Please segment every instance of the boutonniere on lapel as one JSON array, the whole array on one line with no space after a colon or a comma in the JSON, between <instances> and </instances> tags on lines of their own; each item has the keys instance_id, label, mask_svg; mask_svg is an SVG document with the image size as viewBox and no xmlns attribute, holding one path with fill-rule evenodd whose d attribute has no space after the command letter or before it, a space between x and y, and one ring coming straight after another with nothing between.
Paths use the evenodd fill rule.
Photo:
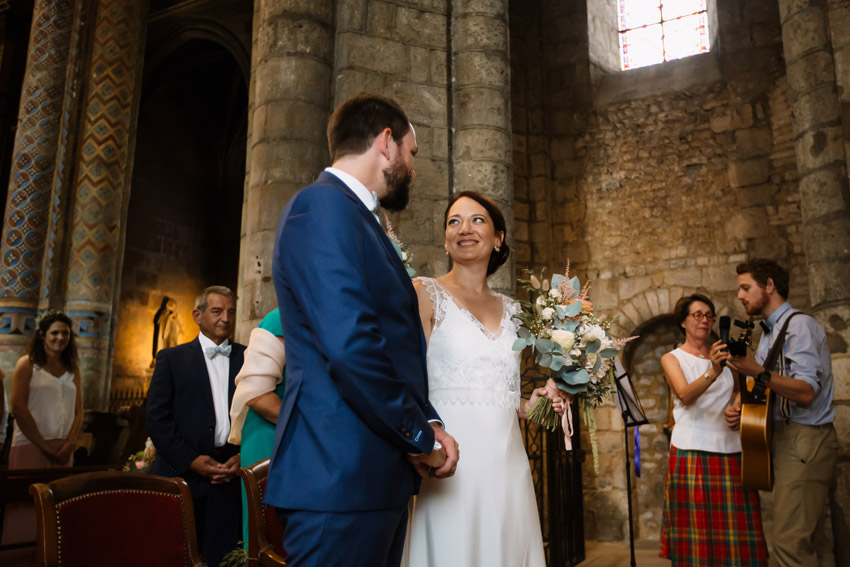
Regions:
<instances>
[{"instance_id":1,"label":"boutonniere on lapel","mask_svg":"<svg viewBox=\"0 0 850 567\"><path fill-rule=\"evenodd\" d=\"M385 231L395 250L401 260L406 271L411 278L415 276L416 272L411 266L413 256L404 243L398 238L394 232L388 216L385 211L383 215L385 226Z\"/></svg>"}]
</instances>

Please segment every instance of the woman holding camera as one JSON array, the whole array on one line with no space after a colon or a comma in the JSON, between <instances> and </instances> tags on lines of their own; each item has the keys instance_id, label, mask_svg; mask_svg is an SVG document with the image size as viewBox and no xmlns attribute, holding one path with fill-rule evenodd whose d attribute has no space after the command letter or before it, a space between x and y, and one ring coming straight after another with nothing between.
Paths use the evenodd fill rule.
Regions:
<instances>
[{"instance_id":1,"label":"woman holding camera","mask_svg":"<svg viewBox=\"0 0 850 567\"><path fill-rule=\"evenodd\" d=\"M715 305L704 295L694 294L680 299L674 308L674 317L685 336L685 343L660 359L667 381L674 394L674 426L671 441L662 525L660 556L671 559L673 566L708 565L767 566L767 552L763 535L758 492L742 487L740 469L741 446L739 434L726 426L723 411L732 401L736 388L734 377L724 362L728 356L722 341L709 343L715 315Z\"/></svg>"}]
</instances>

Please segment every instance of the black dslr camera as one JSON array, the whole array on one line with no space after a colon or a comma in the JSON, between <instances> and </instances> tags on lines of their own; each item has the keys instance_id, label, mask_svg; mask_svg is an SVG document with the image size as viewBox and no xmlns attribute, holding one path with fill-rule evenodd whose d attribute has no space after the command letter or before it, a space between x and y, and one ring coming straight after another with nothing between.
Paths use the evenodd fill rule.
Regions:
<instances>
[{"instance_id":1,"label":"black dslr camera","mask_svg":"<svg viewBox=\"0 0 850 567\"><path fill-rule=\"evenodd\" d=\"M744 330L737 339L730 339L727 344L727 347L730 354L735 357L745 357L750 346L751 332L754 327L754 323L750 321L743 322L738 319L734 320L734 325Z\"/></svg>"}]
</instances>

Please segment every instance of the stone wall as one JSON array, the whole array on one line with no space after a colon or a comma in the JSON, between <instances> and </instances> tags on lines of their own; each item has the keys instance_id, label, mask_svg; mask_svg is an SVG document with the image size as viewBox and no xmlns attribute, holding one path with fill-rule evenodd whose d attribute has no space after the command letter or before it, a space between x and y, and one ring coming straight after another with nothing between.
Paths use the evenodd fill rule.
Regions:
<instances>
[{"instance_id":1,"label":"stone wall","mask_svg":"<svg viewBox=\"0 0 850 567\"><path fill-rule=\"evenodd\" d=\"M520 24L521 32L514 30L513 74L525 83L514 85L514 179L518 234L528 238L518 240L524 265L546 266L559 272L569 257L573 273L592 283L591 298L603 315L620 317L614 331L618 336L643 335L632 347L630 371L649 411L666 415L669 393L656 359L676 345L676 333L663 323L679 296L699 290L713 297L720 312L744 317L736 296L735 264L751 256L775 257L792 271L791 303L804 310L811 308L801 202L788 82L782 60L782 37L777 4L768 0L743 4L720 1L711 20L717 23L715 52L661 66L599 76L601 39L587 30L599 28L604 6L589 7L586 14L578 4L546 3L512 6L512 25ZM586 534L589 539L623 539L627 536L621 419L610 406L599 411L599 435L602 458L600 475L585 474ZM642 427L645 469L644 477L635 483L637 536L658 539L667 443L660 424ZM540 125L533 121L535 92L546 92ZM545 142L533 150L530 143L535 126ZM541 52L544 69L541 79L534 79ZM766 522L770 522L770 498L765 498ZM542 38L539 44L524 39L530 36Z\"/></svg>"},{"instance_id":2,"label":"stone wall","mask_svg":"<svg viewBox=\"0 0 850 567\"><path fill-rule=\"evenodd\" d=\"M450 194L451 170L449 128L450 123L449 90L450 43L448 37L448 2L443 0L419 2L369 0L365 2L342 2L337 19L337 55L335 63L334 105L363 90L381 93L394 98L404 107L415 128L419 150L415 162L416 178L406 211L390 216L394 229L413 254L412 265L420 276L440 276L449 268L444 249L443 214Z\"/></svg>"},{"instance_id":3,"label":"stone wall","mask_svg":"<svg viewBox=\"0 0 850 567\"><path fill-rule=\"evenodd\" d=\"M528 268L537 268L549 265L548 244L552 240L549 228L545 222L548 199L551 164L545 121L546 110L544 86L543 44L539 36L539 23L541 15L540 1L523 2L512 2L510 8L512 97L514 228L514 248L517 277L523 277L522 270Z\"/></svg>"}]
</instances>

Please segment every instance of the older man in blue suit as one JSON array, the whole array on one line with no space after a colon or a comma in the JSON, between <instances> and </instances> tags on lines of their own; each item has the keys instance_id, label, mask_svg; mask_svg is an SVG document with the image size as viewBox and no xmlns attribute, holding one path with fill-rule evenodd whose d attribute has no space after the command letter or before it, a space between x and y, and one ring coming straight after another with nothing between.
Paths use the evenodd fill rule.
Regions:
<instances>
[{"instance_id":1,"label":"older man in blue suit","mask_svg":"<svg viewBox=\"0 0 850 567\"><path fill-rule=\"evenodd\" d=\"M239 448L227 442L230 424L229 410L235 388L234 379L243 363L245 346L229 342L235 319L235 296L226 286L210 286L197 297L193 317L201 332L193 341L159 351L147 398L147 426L157 452L153 473L168 477L181 476L186 480L192 494L199 542L203 556L210 567L218 566L225 553L236 548L241 536L241 492L236 473L239 467Z\"/></svg>"},{"instance_id":2,"label":"older man in blue suit","mask_svg":"<svg viewBox=\"0 0 850 567\"><path fill-rule=\"evenodd\" d=\"M341 104L331 116L327 134L333 163L316 181L292 198L281 215L274 253L274 277L287 349L287 383L277 425L277 437L265 500L276 507L285 526L284 544L290 566L392 567L400 564L410 496L419 489L420 476L444 477L453 474L458 458L457 442L447 434L428 400L424 339L419 318L417 298L401 260L384 233L374 212L379 202L387 210L402 210L407 203L417 145L414 132L404 111L394 101L365 92Z\"/></svg>"}]
</instances>

